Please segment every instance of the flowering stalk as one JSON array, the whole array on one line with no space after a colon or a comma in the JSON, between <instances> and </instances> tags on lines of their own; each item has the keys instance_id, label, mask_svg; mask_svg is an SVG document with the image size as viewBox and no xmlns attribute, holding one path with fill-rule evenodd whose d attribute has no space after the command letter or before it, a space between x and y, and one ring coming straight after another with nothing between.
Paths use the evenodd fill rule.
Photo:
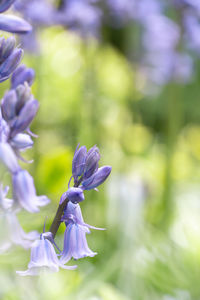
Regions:
<instances>
[{"instance_id":1,"label":"flowering stalk","mask_svg":"<svg viewBox=\"0 0 200 300\"><path fill-rule=\"evenodd\" d=\"M56 214L50 228L50 232L51 232L54 238L58 230L60 225L62 222L62 218L63 214L67 207L69 200L73 203L83 202L84 198L83 190L87 190L94 189L99 185L104 182L109 175L111 171L111 166L106 166L98 169L98 162L100 158L99 149L95 146L91 148L88 152L85 146L83 146L78 149L76 149L73 160L72 166L72 170L74 181L74 187L68 189L68 191L64 193L61 197L60 203L57 210ZM71 181L70 178L69 185Z\"/></svg>"},{"instance_id":2,"label":"flowering stalk","mask_svg":"<svg viewBox=\"0 0 200 300\"><path fill-rule=\"evenodd\" d=\"M49 231L52 233L54 239L55 237L55 236L57 232L62 221L61 220L62 216L64 212L64 210L67 205L69 200L68 199L67 197L61 204L59 204L56 214L52 223Z\"/></svg>"}]
</instances>

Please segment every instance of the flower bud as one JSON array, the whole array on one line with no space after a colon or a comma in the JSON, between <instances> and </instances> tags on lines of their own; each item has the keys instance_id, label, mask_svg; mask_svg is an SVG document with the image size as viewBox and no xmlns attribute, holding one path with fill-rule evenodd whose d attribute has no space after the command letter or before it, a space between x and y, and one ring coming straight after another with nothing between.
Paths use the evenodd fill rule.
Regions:
<instances>
[{"instance_id":1,"label":"flower bud","mask_svg":"<svg viewBox=\"0 0 200 300\"><path fill-rule=\"evenodd\" d=\"M11 54L14 49L15 45L16 42L14 37L12 36L6 39L2 37L0 39L0 61L1 63Z\"/></svg>"},{"instance_id":2,"label":"flower bud","mask_svg":"<svg viewBox=\"0 0 200 300\"><path fill-rule=\"evenodd\" d=\"M0 82L2 82L9 78L9 77L16 68L20 61L23 54L23 50L21 49L16 48L8 57L8 58L3 61L0 65Z\"/></svg>"},{"instance_id":3,"label":"flower bud","mask_svg":"<svg viewBox=\"0 0 200 300\"><path fill-rule=\"evenodd\" d=\"M19 115L17 119L13 124L11 129L11 133L12 137L14 136L18 133L22 132L27 129L34 118L36 114L39 107L39 105L38 101L33 99L33 100L28 101L21 110Z\"/></svg>"},{"instance_id":4,"label":"flower bud","mask_svg":"<svg viewBox=\"0 0 200 300\"><path fill-rule=\"evenodd\" d=\"M85 164L84 173L84 178L89 178L93 173L97 171L98 167L98 163L100 159L100 155L98 147L94 146L88 151Z\"/></svg>"},{"instance_id":5,"label":"flower bud","mask_svg":"<svg viewBox=\"0 0 200 300\"><path fill-rule=\"evenodd\" d=\"M71 187L71 189L70 187L66 193L66 197L68 198L68 200L75 204L83 201L84 199L84 194L82 189L81 188Z\"/></svg>"},{"instance_id":6,"label":"flower bud","mask_svg":"<svg viewBox=\"0 0 200 300\"><path fill-rule=\"evenodd\" d=\"M11 79L11 88L14 89L21 84L24 84L26 81L30 87L31 86L34 80L35 74L34 70L30 68L28 68L24 65L20 65L13 73Z\"/></svg>"},{"instance_id":7,"label":"flower bud","mask_svg":"<svg viewBox=\"0 0 200 300\"><path fill-rule=\"evenodd\" d=\"M109 166L106 166L99 168L92 176L84 180L83 180L82 184L82 188L85 190L90 190L95 188L101 184L106 180L109 175L111 171L111 167Z\"/></svg>"},{"instance_id":8,"label":"flower bud","mask_svg":"<svg viewBox=\"0 0 200 300\"><path fill-rule=\"evenodd\" d=\"M17 134L12 140L11 138L10 142L11 146L16 149L23 150L28 149L26 148L31 148L33 144L33 142L31 138L28 134L22 133Z\"/></svg>"},{"instance_id":9,"label":"flower bud","mask_svg":"<svg viewBox=\"0 0 200 300\"><path fill-rule=\"evenodd\" d=\"M10 15L2 15L1 13L0 18L0 30L1 30L13 33L26 33L31 31L32 29L31 25L22 19L16 16Z\"/></svg>"},{"instance_id":10,"label":"flower bud","mask_svg":"<svg viewBox=\"0 0 200 300\"><path fill-rule=\"evenodd\" d=\"M32 99L33 99L33 95L31 94L31 90L27 83L23 84L19 84L21 85L17 86L16 90L17 100L16 108L16 112L17 116L19 114L21 109L24 107L25 103Z\"/></svg>"},{"instance_id":11,"label":"flower bud","mask_svg":"<svg viewBox=\"0 0 200 300\"><path fill-rule=\"evenodd\" d=\"M8 122L15 118L16 114L16 109L17 97L15 91L11 90L12 91L7 92L4 97L2 101L1 108L2 115L5 121L6 120Z\"/></svg>"},{"instance_id":12,"label":"flower bud","mask_svg":"<svg viewBox=\"0 0 200 300\"><path fill-rule=\"evenodd\" d=\"M1 13L5 11L13 4L15 0L0 0L0 13Z\"/></svg>"},{"instance_id":13,"label":"flower bud","mask_svg":"<svg viewBox=\"0 0 200 300\"><path fill-rule=\"evenodd\" d=\"M77 150L75 152L74 157L72 163L72 173L74 177L76 177L81 176L84 170L86 157L87 155L87 149L84 145Z\"/></svg>"}]
</instances>

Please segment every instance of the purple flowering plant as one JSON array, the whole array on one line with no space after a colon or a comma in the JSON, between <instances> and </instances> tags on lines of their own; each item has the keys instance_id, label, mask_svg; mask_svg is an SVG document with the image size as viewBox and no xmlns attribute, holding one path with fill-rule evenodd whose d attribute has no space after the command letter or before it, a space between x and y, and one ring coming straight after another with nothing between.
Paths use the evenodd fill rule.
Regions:
<instances>
[{"instance_id":1,"label":"purple flowering plant","mask_svg":"<svg viewBox=\"0 0 200 300\"><path fill-rule=\"evenodd\" d=\"M44 226L43 233L40 234L36 231L25 233L20 224L17 217L18 212L24 209L30 213L38 213L40 207L47 205L50 201L45 195L37 196L34 180L27 170L22 169L18 161L21 160L27 163L32 163L32 161L26 161L21 154L27 149L32 148L34 143L33 138L38 137L30 131L30 126L36 115L39 107L39 103L33 96L31 89L35 76L34 70L23 65L19 65L23 55L23 51L16 43L14 35L6 39L3 37L0 38L0 82L10 79L10 89L4 95L1 101L0 108L0 162L9 173L12 180L12 199L7 198L8 186L4 188L2 182L0 185L0 220L1 224L0 233L0 253L4 253L13 245L20 245L26 249L31 248L31 260L26 271L17 271L18 274L22 276L39 274L43 270L49 270L56 273L60 267L66 269L73 269L77 266L64 266L71 258L78 259L83 257L96 255L96 253L89 249L86 238L86 234L90 233L90 229L104 230L86 224L83 219L79 203L85 199L84 191L87 190L95 189L104 182L111 172L111 166L106 166L99 168L99 162L100 158L99 149L95 146L88 151L85 146L76 149L72 164L72 176L69 181L68 189L61 197L55 217L47 233ZM31 25L19 17L1 14L8 9L14 4L19 8L20 2L16 0L8 1L0 0L0 29L8 32L21 34L30 33L32 29ZM64 245L61 251L55 243L55 237L61 223L65 223L66 229L64 235ZM21 8L27 9L27 5L21 1ZM38 1L30 1L34 7ZM74 183L72 188L70 186L72 179ZM28 11L34 13L35 9Z\"/></svg>"}]
</instances>

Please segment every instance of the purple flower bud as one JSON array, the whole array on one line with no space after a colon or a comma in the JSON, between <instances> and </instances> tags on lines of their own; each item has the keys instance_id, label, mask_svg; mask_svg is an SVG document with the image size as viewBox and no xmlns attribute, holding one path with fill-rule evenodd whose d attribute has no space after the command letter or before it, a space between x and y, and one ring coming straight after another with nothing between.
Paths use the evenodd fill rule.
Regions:
<instances>
[{"instance_id":1,"label":"purple flower bud","mask_svg":"<svg viewBox=\"0 0 200 300\"><path fill-rule=\"evenodd\" d=\"M77 267L75 266L64 266L64 264L60 261L59 260L57 256L54 248L52 244L49 240L45 238L45 234L41 234L41 236L40 240L36 240L33 244L31 250L31 259L28 265L28 269L25 271L17 271L18 274L22 276L30 275L35 276L33 275L37 275L43 270L48 270L51 272L58 272L60 267L64 269L74 269Z\"/></svg>"},{"instance_id":2,"label":"purple flower bud","mask_svg":"<svg viewBox=\"0 0 200 300\"><path fill-rule=\"evenodd\" d=\"M84 179L90 177L93 173L97 171L98 167L98 163L100 159L100 155L98 147L94 146L88 151L85 164L84 173Z\"/></svg>"},{"instance_id":3,"label":"purple flower bud","mask_svg":"<svg viewBox=\"0 0 200 300\"><path fill-rule=\"evenodd\" d=\"M15 175L14 173L12 177L13 187L13 199L25 209L30 212L33 213L38 212L39 210L38 206L44 206L49 203L49 199L45 196L37 196L32 176L25 170L19 170Z\"/></svg>"},{"instance_id":4,"label":"purple flower bud","mask_svg":"<svg viewBox=\"0 0 200 300\"><path fill-rule=\"evenodd\" d=\"M21 110L28 101L33 99L33 95L31 94L31 90L28 84L26 82L25 84L21 84L18 86L17 87L15 91L16 91L17 98L16 109L16 114L19 115Z\"/></svg>"},{"instance_id":5,"label":"purple flower bud","mask_svg":"<svg viewBox=\"0 0 200 300\"><path fill-rule=\"evenodd\" d=\"M8 140L9 135L10 131L10 129L7 123L2 117L1 110L0 111L0 142L6 143Z\"/></svg>"},{"instance_id":6,"label":"purple flower bud","mask_svg":"<svg viewBox=\"0 0 200 300\"><path fill-rule=\"evenodd\" d=\"M0 39L0 61L1 63L11 54L15 47L15 38L12 36L6 39L2 37Z\"/></svg>"},{"instance_id":7,"label":"purple flower bud","mask_svg":"<svg viewBox=\"0 0 200 300\"><path fill-rule=\"evenodd\" d=\"M85 190L90 190L95 188L101 184L106 180L109 175L111 171L111 167L109 166L106 166L99 168L92 176L87 179L83 180L82 184L82 188Z\"/></svg>"},{"instance_id":8,"label":"purple flower bud","mask_svg":"<svg viewBox=\"0 0 200 300\"><path fill-rule=\"evenodd\" d=\"M11 90L6 93L2 101L1 106L1 110L3 118L8 122L14 118L15 118L16 114L16 109L17 97L15 91L13 91Z\"/></svg>"},{"instance_id":9,"label":"purple flower bud","mask_svg":"<svg viewBox=\"0 0 200 300\"><path fill-rule=\"evenodd\" d=\"M9 171L13 174L19 171L20 168L18 163L17 160L16 156L10 145L7 143L0 142L0 161L2 161L4 165L8 168Z\"/></svg>"},{"instance_id":10,"label":"purple flower bud","mask_svg":"<svg viewBox=\"0 0 200 300\"><path fill-rule=\"evenodd\" d=\"M5 11L13 4L15 0L0 0L0 13L1 13Z\"/></svg>"},{"instance_id":11,"label":"purple flower bud","mask_svg":"<svg viewBox=\"0 0 200 300\"><path fill-rule=\"evenodd\" d=\"M72 163L72 173L75 178L82 175L82 174L84 170L85 163L87 154L87 148L84 146L81 147L75 151L74 157Z\"/></svg>"},{"instance_id":12,"label":"purple flower bud","mask_svg":"<svg viewBox=\"0 0 200 300\"><path fill-rule=\"evenodd\" d=\"M20 65L13 73L11 79L11 88L14 89L21 84L24 84L26 81L30 87L31 86L34 80L35 74L34 70L30 68L28 68L24 65Z\"/></svg>"},{"instance_id":13,"label":"purple flower bud","mask_svg":"<svg viewBox=\"0 0 200 300\"><path fill-rule=\"evenodd\" d=\"M28 101L21 110L19 115L15 122L13 124L11 130L11 135L14 136L18 133L22 132L27 129L34 118L36 114L39 107L39 105L38 101L33 99L33 100Z\"/></svg>"},{"instance_id":14,"label":"purple flower bud","mask_svg":"<svg viewBox=\"0 0 200 300\"><path fill-rule=\"evenodd\" d=\"M32 139L31 138L28 134L23 133L19 133L10 140L10 145L14 148L20 150L24 150L32 147L33 143Z\"/></svg>"},{"instance_id":15,"label":"purple flower bud","mask_svg":"<svg viewBox=\"0 0 200 300\"><path fill-rule=\"evenodd\" d=\"M84 199L84 194L82 189L74 187L70 187L72 188L69 188L65 195L67 196L65 197L69 198L67 199L73 203L78 203L83 201Z\"/></svg>"},{"instance_id":16,"label":"purple flower bud","mask_svg":"<svg viewBox=\"0 0 200 300\"><path fill-rule=\"evenodd\" d=\"M13 33L26 33L31 31L32 29L31 25L22 19L18 17L10 15L0 15L0 30L1 30Z\"/></svg>"},{"instance_id":17,"label":"purple flower bud","mask_svg":"<svg viewBox=\"0 0 200 300\"><path fill-rule=\"evenodd\" d=\"M21 59L23 54L23 50L21 49L16 48L8 57L8 58L4 60L5 61L0 64L0 82L4 81L9 78L9 77L16 68L19 63Z\"/></svg>"}]
</instances>

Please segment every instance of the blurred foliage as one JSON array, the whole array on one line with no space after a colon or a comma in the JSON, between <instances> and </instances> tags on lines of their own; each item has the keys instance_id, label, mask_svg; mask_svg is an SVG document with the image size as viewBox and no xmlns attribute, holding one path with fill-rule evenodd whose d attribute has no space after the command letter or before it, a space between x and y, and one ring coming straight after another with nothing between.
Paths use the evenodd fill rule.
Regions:
<instances>
[{"instance_id":1,"label":"blurred foliage","mask_svg":"<svg viewBox=\"0 0 200 300\"><path fill-rule=\"evenodd\" d=\"M114 38L112 43L99 44L93 40L86 43L77 36L59 28L53 28L40 31L41 55L37 56L25 55L24 62L36 70L36 81L33 87L34 96L40 101L40 109L31 129L39 136L33 149L26 154L27 158L34 157L34 163L28 167L35 179L38 194L47 194L53 201L47 208L43 208L39 214L31 215L24 212L20 213L20 221L26 231L36 229L41 231L47 215L47 230L53 218L61 195L66 191L68 181L71 175L71 165L73 154L77 144L84 144L89 148L95 144L99 146L102 155L101 164L110 164L114 168L111 177L98 193L94 191L86 192L86 200L81 204L85 221L93 225L107 227L107 231L92 233L88 240L91 248L99 253L97 257L79 260L77 271L60 270L57 274L45 274L37 278L22 278L15 275L15 270L25 269L29 259L29 252L16 248L0 257L0 299L11 300L35 299L106 300L200 300L200 220L200 196L199 179L200 141L199 106L200 88L198 75L188 86L167 85L159 95L148 96L140 93L140 83L136 77L136 69L116 46L114 33L106 32ZM1 87L1 97L8 86L6 82ZM57 235L57 243L62 246L61 235Z\"/></svg>"}]
</instances>

